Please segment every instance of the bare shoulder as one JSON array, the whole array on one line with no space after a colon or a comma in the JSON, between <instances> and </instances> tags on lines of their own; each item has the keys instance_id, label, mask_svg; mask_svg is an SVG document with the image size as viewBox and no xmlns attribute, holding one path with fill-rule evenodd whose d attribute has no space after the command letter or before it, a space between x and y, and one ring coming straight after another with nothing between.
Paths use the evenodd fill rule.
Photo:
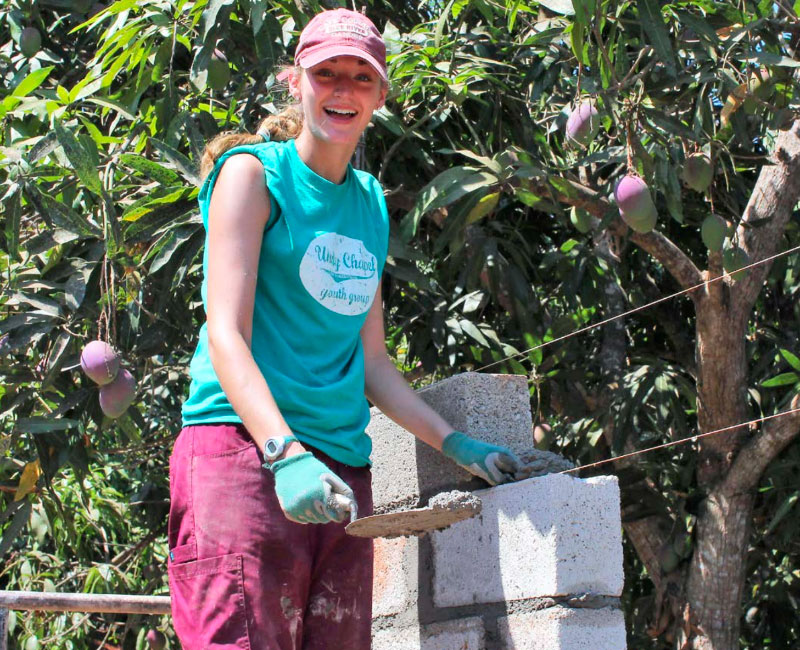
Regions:
<instances>
[{"instance_id":1,"label":"bare shoulder","mask_svg":"<svg viewBox=\"0 0 800 650\"><path fill-rule=\"evenodd\" d=\"M216 180L209 209L210 215L224 213L227 219L251 221L255 219L266 223L269 216L270 201L265 179L264 168L260 160L252 154L243 153L233 155L224 162Z\"/></svg>"},{"instance_id":2,"label":"bare shoulder","mask_svg":"<svg viewBox=\"0 0 800 650\"><path fill-rule=\"evenodd\" d=\"M215 193L221 186L224 190L233 189L238 190L255 191L261 189L266 190L263 164L256 156L246 153L241 153L233 155L224 162L217 178L214 189Z\"/></svg>"}]
</instances>

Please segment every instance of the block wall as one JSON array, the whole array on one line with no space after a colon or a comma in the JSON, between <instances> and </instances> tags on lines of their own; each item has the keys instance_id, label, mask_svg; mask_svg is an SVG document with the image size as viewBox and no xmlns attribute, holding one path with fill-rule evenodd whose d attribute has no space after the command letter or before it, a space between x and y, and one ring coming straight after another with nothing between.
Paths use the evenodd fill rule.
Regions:
<instances>
[{"instance_id":1,"label":"block wall","mask_svg":"<svg viewBox=\"0 0 800 650\"><path fill-rule=\"evenodd\" d=\"M373 477L376 511L383 512L425 504L430 496L448 489L469 489L482 498L482 514L426 536L376 540L373 606L373 650L561 650L621 650L626 648L625 627L619 601L623 585L621 528L618 485L615 477L598 477L584 480L561 474L549 474L489 489L376 411L369 432L374 440ZM467 373L424 389L420 395L458 429L488 441L504 444L519 454L534 454L527 383L524 377Z\"/></svg>"}]
</instances>

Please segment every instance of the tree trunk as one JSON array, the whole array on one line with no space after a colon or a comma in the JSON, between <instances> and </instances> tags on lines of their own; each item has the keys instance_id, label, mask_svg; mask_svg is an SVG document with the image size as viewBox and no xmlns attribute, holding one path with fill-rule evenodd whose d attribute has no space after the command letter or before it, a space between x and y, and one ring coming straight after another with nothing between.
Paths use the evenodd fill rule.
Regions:
<instances>
[{"instance_id":1,"label":"tree trunk","mask_svg":"<svg viewBox=\"0 0 800 650\"><path fill-rule=\"evenodd\" d=\"M695 529L695 549L688 572L686 596L689 607L689 620L694 627L686 632L696 650L735 650L739 648L740 604L745 577L745 563L753 504L751 492L731 495L719 489L748 433L747 429L739 429L702 439L699 444L698 485L707 495L701 505ZM706 292L695 301L696 306L698 423L700 432L709 432L749 420L747 403L747 366L745 352L746 314L732 305L731 294L737 287L726 280L708 286Z\"/></svg>"},{"instance_id":2,"label":"tree trunk","mask_svg":"<svg viewBox=\"0 0 800 650\"><path fill-rule=\"evenodd\" d=\"M696 650L735 650L739 649L740 604L745 578L745 563L750 531L753 503L753 497L749 492L730 497L720 493L712 493L703 504L696 529L696 545L689 571L687 586L687 595L692 623L696 626L692 647Z\"/></svg>"},{"instance_id":3,"label":"tree trunk","mask_svg":"<svg viewBox=\"0 0 800 650\"><path fill-rule=\"evenodd\" d=\"M749 410L747 406L747 365L745 355L745 343L747 315L731 307L730 293L732 289L726 282L718 282L707 287L707 292L696 300L697 417L700 432L709 432L748 420ZM743 428L702 439L699 445L700 463L697 471L698 483L707 494L724 478L748 432Z\"/></svg>"}]
</instances>

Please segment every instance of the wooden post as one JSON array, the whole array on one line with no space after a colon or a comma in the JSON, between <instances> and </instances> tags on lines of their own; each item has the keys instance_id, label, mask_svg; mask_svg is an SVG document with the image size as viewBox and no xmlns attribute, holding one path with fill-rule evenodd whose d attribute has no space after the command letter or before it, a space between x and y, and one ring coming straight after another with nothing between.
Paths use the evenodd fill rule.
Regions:
<instances>
[{"instance_id":1,"label":"wooden post","mask_svg":"<svg viewBox=\"0 0 800 650\"><path fill-rule=\"evenodd\" d=\"M8 610L4 608L0 608L0 650L7 650L7 642L8 614Z\"/></svg>"},{"instance_id":2,"label":"wooden post","mask_svg":"<svg viewBox=\"0 0 800 650\"><path fill-rule=\"evenodd\" d=\"M8 608L16 610L66 611L104 613L166 614L170 613L170 596L149 596L42 592L4 591L0 590L0 608ZM0 650L5 650L1 645Z\"/></svg>"}]
</instances>

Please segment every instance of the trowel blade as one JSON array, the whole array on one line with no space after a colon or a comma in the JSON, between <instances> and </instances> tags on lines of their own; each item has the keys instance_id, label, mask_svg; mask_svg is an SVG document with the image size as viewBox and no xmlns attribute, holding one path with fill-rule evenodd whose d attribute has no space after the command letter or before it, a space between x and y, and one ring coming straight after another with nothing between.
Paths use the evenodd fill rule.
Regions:
<instances>
[{"instance_id":1,"label":"trowel blade","mask_svg":"<svg viewBox=\"0 0 800 650\"><path fill-rule=\"evenodd\" d=\"M475 516L481 512L481 500L471 493L454 491L433 496L426 507L368 516L356 520L347 525L345 529L347 534L358 537L374 538L381 537L386 538L419 535L432 531L444 529L455 523Z\"/></svg>"}]
</instances>

